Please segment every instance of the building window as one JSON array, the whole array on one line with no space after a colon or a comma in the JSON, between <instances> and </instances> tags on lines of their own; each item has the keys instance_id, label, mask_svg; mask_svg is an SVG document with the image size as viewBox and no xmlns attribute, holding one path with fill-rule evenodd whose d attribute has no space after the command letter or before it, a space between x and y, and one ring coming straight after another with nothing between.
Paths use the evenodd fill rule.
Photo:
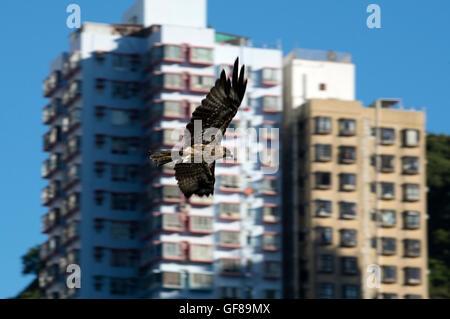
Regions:
<instances>
[{"instance_id":1,"label":"building window","mask_svg":"<svg viewBox=\"0 0 450 319\"><path fill-rule=\"evenodd\" d=\"M220 295L222 299L235 299L240 298L240 288L238 287L221 287L220 290Z\"/></svg>"},{"instance_id":2,"label":"building window","mask_svg":"<svg viewBox=\"0 0 450 319\"><path fill-rule=\"evenodd\" d=\"M331 160L332 153L332 149L330 144L315 144L315 161L322 162L327 162Z\"/></svg>"},{"instance_id":3,"label":"building window","mask_svg":"<svg viewBox=\"0 0 450 319\"><path fill-rule=\"evenodd\" d=\"M164 73L166 74L157 75L152 77L151 84L152 87L162 89L169 89L182 90L184 87L183 78L182 74L170 73Z\"/></svg>"},{"instance_id":4,"label":"building window","mask_svg":"<svg viewBox=\"0 0 450 319\"><path fill-rule=\"evenodd\" d=\"M180 200L181 198L181 192L178 186L176 185L166 185L162 187L162 196L163 200Z\"/></svg>"},{"instance_id":5,"label":"building window","mask_svg":"<svg viewBox=\"0 0 450 319\"><path fill-rule=\"evenodd\" d=\"M277 278L281 276L281 263L277 261L265 261L263 264L263 276L266 277L272 277Z\"/></svg>"},{"instance_id":6,"label":"building window","mask_svg":"<svg viewBox=\"0 0 450 319\"><path fill-rule=\"evenodd\" d=\"M392 128L380 128L380 143L384 145L390 145L395 143L395 130Z\"/></svg>"},{"instance_id":7,"label":"building window","mask_svg":"<svg viewBox=\"0 0 450 319\"><path fill-rule=\"evenodd\" d=\"M162 60L173 60L182 61L184 58L183 53L183 49L181 46L171 45L166 45L162 46L159 46L153 47L151 53L153 63Z\"/></svg>"},{"instance_id":8,"label":"building window","mask_svg":"<svg viewBox=\"0 0 450 319\"><path fill-rule=\"evenodd\" d=\"M341 266L342 274L345 275L354 275L358 273L357 257L341 257Z\"/></svg>"},{"instance_id":9,"label":"building window","mask_svg":"<svg viewBox=\"0 0 450 319\"><path fill-rule=\"evenodd\" d=\"M178 272L162 272L162 286L166 288L178 288L182 287L181 276L182 275Z\"/></svg>"},{"instance_id":10,"label":"building window","mask_svg":"<svg viewBox=\"0 0 450 319\"><path fill-rule=\"evenodd\" d=\"M193 232L211 232L214 230L213 226L214 222L214 218L213 217L205 216L191 216L189 217L190 225L190 231Z\"/></svg>"},{"instance_id":11,"label":"building window","mask_svg":"<svg viewBox=\"0 0 450 319\"><path fill-rule=\"evenodd\" d=\"M266 250L278 250L279 246L278 241L278 236L279 235L270 233L272 234L265 233L264 235L263 233L263 249Z\"/></svg>"},{"instance_id":12,"label":"building window","mask_svg":"<svg viewBox=\"0 0 450 319\"><path fill-rule=\"evenodd\" d=\"M403 297L406 299L422 299L422 296L421 295L413 294L407 294Z\"/></svg>"},{"instance_id":13,"label":"building window","mask_svg":"<svg viewBox=\"0 0 450 319\"><path fill-rule=\"evenodd\" d=\"M220 178L220 187L229 189L233 189L238 190L241 188L240 184L240 176L238 175L221 175Z\"/></svg>"},{"instance_id":14,"label":"building window","mask_svg":"<svg viewBox=\"0 0 450 319\"><path fill-rule=\"evenodd\" d=\"M270 178L264 177L262 181L262 191L265 192L277 192L277 180L273 178Z\"/></svg>"},{"instance_id":15,"label":"building window","mask_svg":"<svg viewBox=\"0 0 450 319\"><path fill-rule=\"evenodd\" d=\"M135 211L137 207L137 202L138 200L136 195L134 194L122 193L111 193L111 209L114 210L124 210Z\"/></svg>"},{"instance_id":16,"label":"building window","mask_svg":"<svg viewBox=\"0 0 450 319\"><path fill-rule=\"evenodd\" d=\"M161 248L162 256L160 257L167 258L178 258L176 259L183 257L183 251L180 243L171 243L165 242L161 244Z\"/></svg>"},{"instance_id":17,"label":"building window","mask_svg":"<svg viewBox=\"0 0 450 319\"><path fill-rule=\"evenodd\" d=\"M125 126L130 125L131 121L133 120L130 113L132 113L130 111L120 110L111 110L111 124L115 126Z\"/></svg>"},{"instance_id":18,"label":"building window","mask_svg":"<svg viewBox=\"0 0 450 319\"><path fill-rule=\"evenodd\" d=\"M406 239L403 241L404 247L404 256L407 257L419 257L421 252L421 244L420 240L412 239Z\"/></svg>"},{"instance_id":19,"label":"building window","mask_svg":"<svg viewBox=\"0 0 450 319\"><path fill-rule=\"evenodd\" d=\"M128 251L119 249L111 249L110 254L110 265L113 267L127 267L128 265Z\"/></svg>"},{"instance_id":20,"label":"building window","mask_svg":"<svg viewBox=\"0 0 450 319\"><path fill-rule=\"evenodd\" d=\"M419 144L419 131L414 129L407 129L402 131L403 137L402 135L403 141L403 146L406 147L417 147Z\"/></svg>"},{"instance_id":21,"label":"building window","mask_svg":"<svg viewBox=\"0 0 450 319\"><path fill-rule=\"evenodd\" d=\"M319 285L318 294L318 298L323 299L331 299L335 297L334 284L330 283L320 283Z\"/></svg>"},{"instance_id":22,"label":"building window","mask_svg":"<svg viewBox=\"0 0 450 319\"><path fill-rule=\"evenodd\" d=\"M315 187L318 189L327 189L331 188L331 173L329 172L316 172L314 173L315 177Z\"/></svg>"},{"instance_id":23,"label":"building window","mask_svg":"<svg viewBox=\"0 0 450 319\"><path fill-rule=\"evenodd\" d=\"M332 202L328 200L316 200L314 201L315 207L315 216L318 217L330 217L332 213Z\"/></svg>"},{"instance_id":24,"label":"building window","mask_svg":"<svg viewBox=\"0 0 450 319\"><path fill-rule=\"evenodd\" d=\"M416 267L406 267L404 268L404 272L405 284L408 285L417 285L421 284L421 269Z\"/></svg>"},{"instance_id":25,"label":"building window","mask_svg":"<svg viewBox=\"0 0 450 319\"><path fill-rule=\"evenodd\" d=\"M262 101L263 105L262 104L263 111L270 111L268 112L275 111L279 111L280 109L280 98L277 96L264 96Z\"/></svg>"},{"instance_id":26,"label":"building window","mask_svg":"<svg viewBox=\"0 0 450 319\"><path fill-rule=\"evenodd\" d=\"M396 214L394 210L380 210L380 218L381 226L384 227L394 227L396 224Z\"/></svg>"},{"instance_id":27,"label":"building window","mask_svg":"<svg viewBox=\"0 0 450 319\"><path fill-rule=\"evenodd\" d=\"M114 154L119 154L123 155L128 154L128 142L127 138L117 137L112 137L111 149L111 153Z\"/></svg>"},{"instance_id":28,"label":"building window","mask_svg":"<svg viewBox=\"0 0 450 319\"><path fill-rule=\"evenodd\" d=\"M341 239L340 243L342 247L352 247L356 246L357 239L356 238L356 230L352 229L341 229L340 232L340 239Z\"/></svg>"},{"instance_id":29,"label":"building window","mask_svg":"<svg viewBox=\"0 0 450 319\"><path fill-rule=\"evenodd\" d=\"M403 187L403 199L406 201L416 201L420 200L420 192L419 185L417 184L404 184Z\"/></svg>"},{"instance_id":30,"label":"building window","mask_svg":"<svg viewBox=\"0 0 450 319\"><path fill-rule=\"evenodd\" d=\"M329 254L323 254L319 256L318 268L319 272L326 273L332 273L334 270L334 256Z\"/></svg>"},{"instance_id":31,"label":"building window","mask_svg":"<svg viewBox=\"0 0 450 319\"><path fill-rule=\"evenodd\" d=\"M224 258L220 259L220 271L224 273L241 273L241 263L240 259L231 259Z\"/></svg>"},{"instance_id":32,"label":"building window","mask_svg":"<svg viewBox=\"0 0 450 319\"><path fill-rule=\"evenodd\" d=\"M346 284L342 286L342 295L344 299L359 299L360 297L360 288L358 285Z\"/></svg>"},{"instance_id":33,"label":"building window","mask_svg":"<svg viewBox=\"0 0 450 319\"><path fill-rule=\"evenodd\" d=\"M213 282L214 278L213 275L209 274L196 273L192 273L191 275L190 273L190 288L193 289L211 289L213 286Z\"/></svg>"},{"instance_id":34,"label":"building window","mask_svg":"<svg viewBox=\"0 0 450 319\"><path fill-rule=\"evenodd\" d=\"M100 275L95 275L94 278L94 287L95 291L101 291L103 287L103 279L104 277Z\"/></svg>"},{"instance_id":35,"label":"building window","mask_svg":"<svg viewBox=\"0 0 450 319\"><path fill-rule=\"evenodd\" d=\"M215 78L210 76L192 75L190 80L191 82L191 90L198 91L208 91L213 87L215 82Z\"/></svg>"},{"instance_id":36,"label":"building window","mask_svg":"<svg viewBox=\"0 0 450 319\"><path fill-rule=\"evenodd\" d=\"M168 214L163 214L161 215L162 221L162 228L165 230L182 230L184 225L183 226L182 216L179 214L172 214L166 213Z\"/></svg>"},{"instance_id":37,"label":"building window","mask_svg":"<svg viewBox=\"0 0 450 319\"><path fill-rule=\"evenodd\" d=\"M356 188L356 174L344 173L339 175L340 181L340 190L343 191L354 191Z\"/></svg>"},{"instance_id":38,"label":"building window","mask_svg":"<svg viewBox=\"0 0 450 319\"><path fill-rule=\"evenodd\" d=\"M386 265L384 266L382 266L382 282L385 283L395 283L397 279L397 268L396 266Z\"/></svg>"},{"instance_id":39,"label":"building window","mask_svg":"<svg viewBox=\"0 0 450 319\"><path fill-rule=\"evenodd\" d=\"M394 199L395 195L395 184L390 182L380 182L379 185L380 190L379 191L379 198L387 200Z\"/></svg>"},{"instance_id":40,"label":"building window","mask_svg":"<svg viewBox=\"0 0 450 319\"><path fill-rule=\"evenodd\" d=\"M274 206L264 206L263 209L263 222L278 222L279 220L278 208Z\"/></svg>"},{"instance_id":41,"label":"building window","mask_svg":"<svg viewBox=\"0 0 450 319\"><path fill-rule=\"evenodd\" d=\"M381 238L382 250L382 255L392 255L396 254L396 238L392 237L383 237Z\"/></svg>"},{"instance_id":42,"label":"building window","mask_svg":"<svg viewBox=\"0 0 450 319\"><path fill-rule=\"evenodd\" d=\"M241 242L240 241L240 232L222 231L220 231L219 234L219 244L222 246L240 246Z\"/></svg>"},{"instance_id":43,"label":"building window","mask_svg":"<svg viewBox=\"0 0 450 319\"><path fill-rule=\"evenodd\" d=\"M343 219L355 219L356 217L356 203L354 202L348 202L341 201L339 204L340 218Z\"/></svg>"},{"instance_id":44,"label":"building window","mask_svg":"<svg viewBox=\"0 0 450 319\"><path fill-rule=\"evenodd\" d=\"M111 238L116 239L134 239L135 237L135 228L133 224L129 222L125 222L111 221L110 224L110 234Z\"/></svg>"},{"instance_id":45,"label":"building window","mask_svg":"<svg viewBox=\"0 0 450 319\"><path fill-rule=\"evenodd\" d=\"M320 245L328 245L332 244L332 228L330 227L319 227L317 228L318 236L318 241Z\"/></svg>"},{"instance_id":46,"label":"building window","mask_svg":"<svg viewBox=\"0 0 450 319\"><path fill-rule=\"evenodd\" d=\"M342 136L354 136L356 133L356 121L352 119L339 119L339 134Z\"/></svg>"},{"instance_id":47,"label":"building window","mask_svg":"<svg viewBox=\"0 0 450 319\"><path fill-rule=\"evenodd\" d=\"M340 146L339 149L339 163L344 164L351 164L356 162L356 147L352 146Z\"/></svg>"},{"instance_id":48,"label":"building window","mask_svg":"<svg viewBox=\"0 0 450 319\"><path fill-rule=\"evenodd\" d=\"M213 63L213 50L209 48L192 47L190 52L191 52L190 62L192 63L211 64Z\"/></svg>"},{"instance_id":49,"label":"building window","mask_svg":"<svg viewBox=\"0 0 450 319\"><path fill-rule=\"evenodd\" d=\"M394 156L392 155L379 155L376 159L378 162L374 164L379 172L390 173L388 172L393 172L395 168L394 160Z\"/></svg>"},{"instance_id":50,"label":"building window","mask_svg":"<svg viewBox=\"0 0 450 319\"><path fill-rule=\"evenodd\" d=\"M329 117L315 117L315 133L318 134L327 134L331 133L331 118Z\"/></svg>"},{"instance_id":51,"label":"building window","mask_svg":"<svg viewBox=\"0 0 450 319\"><path fill-rule=\"evenodd\" d=\"M407 229L416 229L420 227L420 213L417 211L405 211L403 214L403 218L404 228Z\"/></svg>"},{"instance_id":52,"label":"building window","mask_svg":"<svg viewBox=\"0 0 450 319\"><path fill-rule=\"evenodd\" d=\"M419 172L419 158L417 157L403 157L402 160L402 173L405 174L418 174Z\"/></svg>"},{"instance_id":53,"label":"building window","mask_svg":"<svg viewBox=\"0 0 450 319\"><path fill-rule=\"evenodd\" d=\"M264 68L262 71L262 78L263 84L275 84L279 82L280 80L280 70L271 68Z\"/></svg>"},{"instance_id":54,"label":"building window","mask_svg":"<svg viewBox=\"0 0 450 319\"><path fill-rule=\"evenodd\" d=\"M203 261L208 262L213 261L214 246L206 245L191 244L190 247L190 257L191 261Z\"/></svg>"},{"instance_id":55,"label":"building window","mask_svg":"<svg viewBox=\"0 0 450 319\"><path fill-rule=\"evenodd\" d=\"M182 117L184 116L184 112L183 105L181 101L166 101L158 103L157 103L151 108L151 112L157 112L157 113L166 117Z\"/></svg>"},{"instance_id":56,"label":"building window","mask_svg":"<svg viewBox=\"0 0 450 319\"><path fill-rule=\"evenodd\" d=\"M221 203L220 206L220 218L240 218L240 204L236 203Z\"/></svg>"}]
</instances>

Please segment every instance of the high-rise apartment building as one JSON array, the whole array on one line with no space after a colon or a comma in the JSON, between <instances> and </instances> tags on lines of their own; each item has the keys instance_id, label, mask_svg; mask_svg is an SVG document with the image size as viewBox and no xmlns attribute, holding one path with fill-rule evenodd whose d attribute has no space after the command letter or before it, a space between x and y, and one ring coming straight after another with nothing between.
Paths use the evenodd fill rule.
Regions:
<instances>
[{"instance_id":1,"label":"high-rise apartment building","mask_svg":"<svg viewBox=\"0 0 450 319\"><path fill-rule=\"evenodd\" d=\"M138 0L123 16L123 24L86 23L70 37L70 53L62 54L52 62L49 77L43 82L44 95L50 99L44 110L44 123L50 127L44 138L44 148L50 156L43 164L42 174L50 183L42 192L42 203L49 209L42 219L43 231L49 237L39 250L46 267L38 278L48 298L78 297L83 298L237 298L281 298L281 170L260 157L259 153L274 154L278 151L278 134L258 134L257 142L237 151L246 155L256 153L256 162L240 156L234 161L218 161L215 171L216 185L214 197L185 199L176 184L172 167L155 168L148 162L149 149L172 148L179 140L179 136L193 111L213 85L221 69L229 73L236 56L246 67L249 82L246 97L225 138L224 145L240 147L248 137L247 128L276 128L280 126L282 98L281 84L282 52L278 49L252 47L247 38L219 32L206 26L206 0ZM68 289L66 285L66 269L68 264L78 264L81 268L81 288Z\"/></svg>"},{"instance_id":2,"label":"high-rise apartment building","mask_svg":"<svg viewBox=\"0 0 450 319\"><path fill-rule=\"evenodd\" d=\"M284 249L284 294L288 297L315 298L428 298L427 271L425 155L425 116L422 111L404 110L399 99L379 99L368 107L363 107L359 101L353 101L352 75L354 71L349 59L338 58L337 54L324 52L321 56L307 57L315 60L308 64L291 56L284 61L284 134L291 136L291 140L285 141L284 166L286 172L283 182L283 201L285 210L293 213L283 215ZM342 70L342 83L314 70L314 76L310 77L310 68L301 67L309 64L322 65L325 73L329 70ZM306 99L301 98L306 91ZM297 85L303 80L303 85Z\"/></svg>"}]
</instances>

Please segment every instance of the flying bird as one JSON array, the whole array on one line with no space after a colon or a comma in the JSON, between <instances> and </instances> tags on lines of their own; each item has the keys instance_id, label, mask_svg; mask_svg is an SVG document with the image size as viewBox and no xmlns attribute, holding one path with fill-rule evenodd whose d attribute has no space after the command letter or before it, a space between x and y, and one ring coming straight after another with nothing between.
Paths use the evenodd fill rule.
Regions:
<instances>
[{"instance_id":1,"label":"flying bird","mask_svg":"<svg viewBox=\"0 0 450 319\"><path fill-rule=\"evenodd\" d=\"M173 162L174 163L175 175L179 187L187 199L194 194L200 196L208 196L214 193L214 189L215 177L214 173L216 160L228 158L234 156L229 149L220 146L221 139L230 123L236 114L245 94L248 79L244 79L245 66L243 64L238 74L239 64L239 58L237 58L234 64L231 81L226 75L223 69L214 86L193 113L189 123L185 126L190 135L190 140L185 141L186 146L175 154L180 155L177 159L172 159L173 151L169 150L163 150L157 151L149 157L159 166ZM217 130L217 134L213 134L208 142L205 138L213 129ZM205 153L209 151L211 159L205 159ZM194 158L200 158L201 160L194 161ZM198 123L201 123L200 128Z\"/></svg>"}]
</instances>

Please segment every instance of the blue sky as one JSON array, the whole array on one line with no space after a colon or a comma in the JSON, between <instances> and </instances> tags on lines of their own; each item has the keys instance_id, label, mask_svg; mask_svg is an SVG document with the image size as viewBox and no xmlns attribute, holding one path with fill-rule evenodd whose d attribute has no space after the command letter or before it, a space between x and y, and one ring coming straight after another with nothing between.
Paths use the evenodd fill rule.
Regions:
<instances>
[{"instance_id":1,"label":"blue sky","mask_svg":"<svg viewBox=\"0 0 450 319\"><path fill-rule=\"evenodd\" d=\"M252 38L257 42L272 43L281 40L285 54L295 47L341 51L351 53L356 66L357 98L367 104L379 97L402 97L405 106L424 106L427 111L427 128L429 132L450 134L450 104L448 96L450 80L450 18L450 2L443 0L413 1L300 0L245 0L209 0L208 11L208 21L211 26L220 31L245 35ZM45 237L40 234L40 216L46 212L40 205L40 192L46 182L40 178L40 164L47 156L42 151L42 135L47 129L41 123L41 113L46 101L42 96L41 83L48 74L49 63L59 52L67 50L70 31L66 26L66 6L71 3L78 3L82 9L82 21L120 22L121 13L132 4L134 0L114 0L30 1L2 0L0 4L0 38L1 42L0 59L0 134L2 145L0 156L0 197L2 204L0 210L0 298L11 297L27 285L31 278L22 276L20 256L31 246L43 241ZM366 7L371 3L377 3L381 8L382 29L371 29L366 28Z\"/></svg>"}]
</instances>

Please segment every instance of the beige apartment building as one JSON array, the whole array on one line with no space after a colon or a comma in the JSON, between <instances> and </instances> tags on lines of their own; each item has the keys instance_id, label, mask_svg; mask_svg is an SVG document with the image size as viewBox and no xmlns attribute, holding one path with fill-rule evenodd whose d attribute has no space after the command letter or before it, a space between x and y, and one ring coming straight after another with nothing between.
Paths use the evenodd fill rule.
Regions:
<instances>
[{"instance_id":1,"label":"beige apartment building","mask_svg":"<svg viewBox=\"0 0 450 319\"><path fill-rule=\"evenodd\" d=\"M381 99L369 107L363 107L359 101L345 101L334 99L311 99L294 111L297 126L296 151L292 153L293 159L298 165L294 174L298 174L296 184L293 188L296 206L291 213L298 214L296 234L298 262L297 289L300 298L428 298L427 271L425 154L425 116L423 112L398 109L401 100Z\"/></svg>"},{"instance_id":2,"label":"beige apartment building","mask_svg":"<svg viewBox=\"0 0 450 319\"><path fill-rule=\"evenodd\" d=\"M355 67L349 54L331 51L296 49L285 57L283 63L283 95L284 99L283 120L283 231L283 266L284 296L290 298L428 298L428 281L426 227L427 220L426 203L425 115L423 111L406 110L399 99L379 99L367 108L355 99Z\"/></svg>"}]
</instances>

